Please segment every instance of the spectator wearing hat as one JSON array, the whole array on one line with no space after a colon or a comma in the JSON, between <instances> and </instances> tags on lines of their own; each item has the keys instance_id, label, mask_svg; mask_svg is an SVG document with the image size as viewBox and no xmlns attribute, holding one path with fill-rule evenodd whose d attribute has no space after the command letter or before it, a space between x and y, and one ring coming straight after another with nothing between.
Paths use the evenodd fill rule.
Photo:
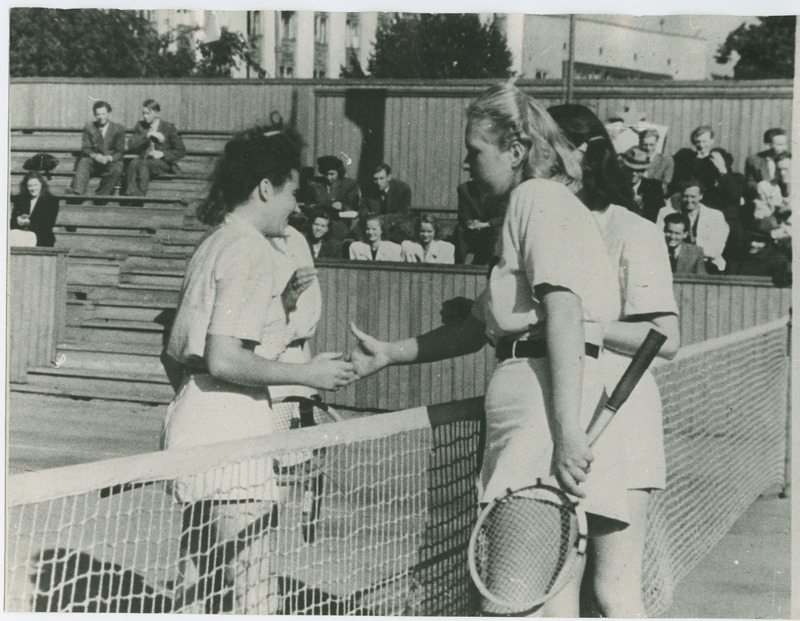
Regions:
<instances>
[{"instance_id":1,"label":"spectator wearing hat","mask_svg":"<svg viewBox=\"0 0 800 621\"><path fill-rule=\"evenodd\" d=\"M644 174L644 178L657 180L661 182L663 192L666 192L669 185L672 179L674 170L674 162L672 158L657 152L657 147L660 137L659 131L653 128L648 128L639 133L639 147L646 155L649 159L650 163Z\"/></svg>"},{"instance_id":2,"label":"spectator wearing hat","mask_svg":"<svg viewBox=\"0 0 800 621\"><path fill-rule=\"evenodd\" d=\"M639 214L652 222L656 221L659 211L665 204L662 182L657 179L645 177L651 163L649 156L642 148L634 146L625 152L621 158L623 166L629 177L634 196L634 200Z\"/></svg>"},{"instance_id":3,"label":"spectator wearing hat","mask_svg":"<svg viewBox=\"0 0 800 621\"><path fill-rule=\"evenodd\" d=\"M664 235L668 250L672 272L676 274L707 274L702 250L694 244L687 241L689 234L690 223L686 215L682 213L670 213L664 217Z\"/></svg>"},{"instance_id":4,"label":"spectator wearing hat","mask_svg":"<svg viewBox=\"0 0 800 621\"><path fill-rule=\"evenodd\" d=\"M337 157L330 154L317 158L317 167L321 176L311 182L311 200L313 210L325 210L330 215L330 237L333 242L340 244L347 237L355 238L358 234L358 213L361 197L359 186L355 180L346 177L345 164Z\"/></svg>"}]
</instances>

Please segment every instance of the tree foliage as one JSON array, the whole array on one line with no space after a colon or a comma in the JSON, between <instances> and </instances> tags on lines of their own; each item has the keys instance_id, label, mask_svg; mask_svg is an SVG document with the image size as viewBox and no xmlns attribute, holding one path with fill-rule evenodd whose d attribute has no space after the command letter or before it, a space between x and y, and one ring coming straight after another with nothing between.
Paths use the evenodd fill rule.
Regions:
<instances>
[{"instance_id":1,"label":"tree foliage","mask_svg":"<svg viewBox=\"0 0 800 621\"><path fill-rule=\"evenodd\" d=\"M728 35L725 41L718 49L715 58L718 63L726 63L732 58L733 52L738 53L739 58L734 67L734 79L751 79L794 78L794 66L796 18L792 16L758 17L759 22L755 24L742 24Z\"/></svg>"},{"instance_id":2,"label":"tree foliage","mask_svg":"<svg viewBox=\"0 0 800 621\"><path fill-rule=\"evenodd\" d=\"M193 43L193 35L199 28L180 26L162 34L158 33L151 22L138 10L13 8L10 12L10 33L9 72L12 77L111 77L115 78L178 77L229 77L243 63L262 77L265 73L254 59L253 42L248 44L241 33L229 31L223 28L218 41Z\"/></svg>"},{"instance_id":3,"label":"tree foliage","mask_svg":"<svg viewBox=\"0 0 800 621\"><path fill-rule=\"evenodd\" d=\"M416 78L439 79L474 78L505 78L510 76L511 56L504 35L495 22L482 25L477 14L418 14L399 17L392 21L383 23L378 29L374 51L369 60L368 67L371 74L379 78Z\"/></svg>"}]
</instances>

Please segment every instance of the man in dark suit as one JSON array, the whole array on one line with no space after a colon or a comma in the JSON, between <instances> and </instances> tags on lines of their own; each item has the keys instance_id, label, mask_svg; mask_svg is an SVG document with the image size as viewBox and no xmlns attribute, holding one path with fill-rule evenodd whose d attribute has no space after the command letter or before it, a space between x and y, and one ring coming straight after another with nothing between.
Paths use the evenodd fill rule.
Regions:
<instances>
[{"instance_id":1,"label":"man in dark suit","mask_svg":"<svg viewBox=\"0 0 800 621\"><path fill-rule=\"evenodd\" d=\"M99 195L112 195L123 173L123 157L125 149L125 130L121 125L111 122L110 117L113 108L105 101L97 101L93 106L95 121L86 125L83 132L81 153L77 162L75 175L68 193L84 195L86 191L90 177L99 176L101 180L96 192Z\"/></svg>"},{"instance_id":2,"label":"man in dark suit","mask_svg":"<svg viewBox=\"0 0 800 621\"><path fill-rule=\"evenodd\" d=\"M407 183L397 179L392 178L391 167L387 164L383 163L376 167L373 177L373 187L371 192L366 193L366 209L370 214L383 215L397 214L405 217L410 215L411 201L411 190Z\"/></svg>"},{"instance_id":3,"label":"man in dark suit","mask_svg":"<svg viewBox=\"0 0 800 621\"><path fill-rule=\"evenodd\" d=\"M672 213L665 216L664 221L664 234L668 249L672 272L678 274L707 274L702 250L694 244L686 242L689 229L689 222L687 216L681 213Z\"/></svg>"},{"instance_id":4,"label":"man in dark suit","mask_svg":"<svg viewBox=\"0 0 800 621\"><path fill-rule=\"evenodd\" d=\"M665 206L665 201L662 182L658 179L653 179L644 177L651 163L650 158L646 152L638 146L634 146L624 153L621 158L624 169L628 173L634 196L634 200L639 214L652 222L656 221L660 209Z\"/></svg>"},{"instance_id":5,"label":"man in dark suit","mask_svg":"<svg viewBox=\"0 0 800 621\"><path fill-rule=\"evenodd\" d=\"M710 158L711 153L714 146L714 132L710 125L702 125L693 130L690 137L693 148L683 148L674 154L674 170L672 180L669 186L669 193L673 194L681 191L681 186L691 179L699 180L705 187L712 187L717 175L716 168Z\"/></svg>"},{"instance_id":6,"label":"man in dark suit","mask_svg":"<svg viewBox=\"0 0 800 621\"><path fill-rule=\"evenodd\" d=\"M130 162L127 170L125 194L131 196L146 196L151 178L156 178L165 173L172 173L179 170L178 161L186 155L184 143L174 125L160 118L160 104L151 98L143 101L142 120L136 124L127 150L137 155L137 159Z\"/></svg>"},{"instance_id":7,"label":"man in dark suit","mask_svg":"<svg viewBox=\"0 0 800 621\"><path fill-rule=\"evenodd\" d=\"M789 151L789 139L785 130L780 128L771 128L764 133L763 141L768 148L755 154L748 156L745 165L745 176L748 187L754 195L757 186L760 181L773 181L775 174L775 161L778 155Z\"/></svg>"}]
</instances>

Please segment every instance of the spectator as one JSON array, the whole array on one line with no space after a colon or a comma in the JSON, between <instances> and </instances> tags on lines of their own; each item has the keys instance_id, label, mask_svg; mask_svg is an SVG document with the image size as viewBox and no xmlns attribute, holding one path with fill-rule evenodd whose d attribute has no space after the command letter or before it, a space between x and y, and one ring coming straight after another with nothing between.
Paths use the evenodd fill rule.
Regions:
<instances>
[{"instance_id":1,"label":"spectator","mask_svg":"<svg viewBox=\"0 0 800 621\"><path fill-rule=\"evenodd\" d=\"M455 258L458 263L467 263L471 257L471 265L485 265L490 262L505 215L505 201L489 195L482 191L473 179L457 186L458 208L458 222L452 238L455 245Z\"/></svg>"},{"instance_id":2,"label":"spectator","mask_svg":"<svg viewBox=\"0 0 800 621\"><path fill-rule=\"evenodd\" d=\"M439 229L438 223L431 216L423 214L416 226L417 242L409 241L402 241L401 246L402 260L408 262L451 264L455 263L454 255L455 249L453 244L438 239Z\"/></svg>"},{"instance_id":3,"label":"spectator","mask_svg":"<svg viewBox=\"0 0 800 621\"><path fill-rule=\"evenodd\" d=\"M642 131L639 135L639 147L646 155L649 159L650 164L644 174L645 178L659 181L662 185L662 194L667 191L668 186L672 180L674 169L674 162L672 158L657 152L657 147L660 137L659 131L653 128L649 128Z\"/></svg>"},{"instance_id":4,"label":"spectator","mask_svg":"<svg viewBox=\"0 0 800 621\"><path fill-rule=\"evenodd\" d=\"M709 207L721 211L729 228L728 236L723 253L723 257L728 265L728 271L735 270L735 264L739 259L744 251L744 232L741 215L743 202L743 195L745 186L744 175L733 170L733 156L724 149L716 147L711 150L709 160L713 165L713 169L709 169L709 181L711 185L706 187L704 195L704 204Z\"/></svg>"},{"instance_id":5,"label":"spectator","mask_svg":"<svg viewBox=\"0 0 800 621\"><path fill-rule=\"evenodd\" d=\"M310 219L310 223L305 236L313 257L322 259L341 258L341 246L332 240L330 236L330 231L331 215L328 210L320 210L313 211Z\"/></svg>"},{"instance_id":6,"label":"spectator","mask_svg":"<svg viewBox=\"0 0 800 621\"><path fill-rule=\"evenodd\" d=\"M85 195L90 177L98 176L102 179L95 193L99 195L112 195L123 173L123 157L125 149L125 131L122 126L111 121L110 117L112 110L111 105L104 101L97 101L93 106L95 121L86 125L83 131L81 152L76 165L76 171L71 186L65 191L72 194Z\"/></svg>"},{"instance_id":7,"label":"spectator","mask_svg":"<svg viewBox=\"0 0 800 621\"><path fill-rule=\"evenodd\" d=\"M43 175L38 172L31 172L24 176L20 186L20 192L13 200L10 228L13 234L9 236L10 245L27 245L43 247L51 247L55 245L55 239L53 228L56 222L59 210L59 200L49 192L47 183Z\"/></svg>"},{"instance_id":8,"label":"spectator","mask_svg":"<svg viewBox=\"0 0 800 621\"><path fill-rule=\"evenodd\" d=\"M663 229L665 217L671 213L683 213L689 218L688 241L697 245L702 249L709 273L720 273L724 271L726 263L722 255L729 233L729 227L722 213L703 204L703 187L700 181L692 179L684 183L680 195L680 211L670 204L661 209L658 214L657 225Z\"/></svg>"},{"instance_id":9,"label":"spectator","mask_svg":"<svg viewBox=\"0 0 800 621\"><path fill-rule=\"evenodd\" d=\"M349 246L349 256L351 260L374 261L402 261L401 249L400 245L387 241L382 240L383 221L381 216L375 215L368 215L364 222L364 236L365 242L355 241Z\"/></svg>"},{"instance_id":10,"label":"spectator","mask_svg":"<svg viewBox=\"0 0 800 621\"><path fill-rule=\"evenodd\" d=\"M690 226L687 216L682 213L672 213L665 216L664 221L664 234L669 253L671 268L673 273L682 274L707 274L702 250L692 243L686 242Z\"/></svg>"},{"instance_id":11,"label":"spectator","mask_svg":"<svg viewBox=\"0 0 800 621\"><path fill-rule=\"evenodd\" d=\"M768 234L757 232L748 232L748 251L737 264L735 274L746 276L768 276L776 280L791 274L791 258L790 245L782 246Z\"/></svg>"},{"instance_id":12,"label":"spectator","mask_svg":"<svg viewBox=\"0 0 800 621\"><path fill-rule=\"evenodd\" d=\"M747 158L745 165L745 175L748 188L754 190L760 181L772 181L775 175L776 159L780 154L785 153L789 150L789 139L785 130L780 128L771 128L764 133L763 142L768 148Z\"/></svg>"},{"instance_id":13,"label":"spectator","mask_svg":"<svg viewBox=\"0 0 800 621\"><path fill-rule=\"evenodd\" d=\"M410 216L411 202L411 190L407 183L392 177L392 168L387 164L383 163L376 167L373 177L374 186L369 193L365 193L366 211L371 214L380 215L391 215L396 214L406 217Z\"/></svg>"},{"instance_id":14,"label":"spectator","mask_svg":"<svg viewBox=\"0 0 800 621\"><path fill-rule=\"evenodd\" d=\"M639 147L632 147L622 155L621 160L624 170L628 173L637 213L652 222L656 221L660 209L664 207L665 201L662 184L658 179L646 177L650 165L647 153Z\"/></svg>"},{"instance_id":15,"label":"spectator","mask_svg":"<svg viewBox=\"0 0 800 621\"><path fill-rule=\"evenodd\" d=\"M358 217L358 211L361 197L359 188L356 181L345 176L346 172L344 164L340 158L330 155L317 158L317 167L322 177L313 180L310 185L311 193L310 199L314 209L326 209L330 216L330 238L340 244L346 237L357 237Z\"/></svg>"},{"instance_id":16,"label":"spectator","mask_svg":"<svg viewBox=\"0 0 800 621\"><path fill-rule=\"evenodd\" d=\"M792 158L791 153L785 152L778 155L775 159L775 171L772 179L759 181L757 185L757 195L753 202L752 223L752 229L768 232L777 226L776 220L784 217L787 213L791 213L790 195L791 189L791 164Z\"/></svg>"},{"instance_id":17,"label":"spectator","mask_svg":"<svg viewBox=\"0 0 800 621\"><path fill-rule=\"evenodd\" d=\"M691 132L691 142L694 148L685 148L681 149L673 155L674 167L673 177L668 189L669 195L680 191L684 184L691 179L699 181L706 187L710 187L713 183L715 168L709 157L714 146L714 131L709 125L701 125Z\"/></svg>"},{"instance_id":18,"label":"spectator","mask_svg":"<svg viewBox=\"0 0 800 621\"><path fill-rule=\"evenodd\" d=\"M184 143L174 125L160 118L160 104L151 98L142 103L142 120L135 125L128 147L129 152L136 154L137 158L129 163L127 171L125 194L131 196L146 196L150 180L166 173L176 173L179 169L178 161L186 155Z\"/></svg>"}]
</instances>

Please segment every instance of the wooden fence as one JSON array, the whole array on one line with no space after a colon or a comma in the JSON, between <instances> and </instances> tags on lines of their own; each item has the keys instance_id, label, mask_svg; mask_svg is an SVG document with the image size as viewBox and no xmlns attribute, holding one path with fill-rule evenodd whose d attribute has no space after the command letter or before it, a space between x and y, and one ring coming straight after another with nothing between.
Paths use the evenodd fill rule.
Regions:
<instances>
[{"instance_id":1,"label":"wooden fence","mask_svg":"<svg viewBox=\"0 0 800 621\"><path fill-rule=\"evenodd\" d=\"M312 167L317 156L332 153L350 161L349 176L366 181L375 165L385 160L393 166L396 176L410 182L416 207L456 209L455 187L467 179L462 170L464 113L468 102L493 81L434 81L328 80L126 80L19 78L11 80L9 95L10 127L32 127L80 128L91 116L91 102L100 98L113 104L115 120L130 128L139 118L141 100L151 96L161 103L164 116L185 131L233 131L267 119L271 110L278 110L299 129L309 143L305 162ZM703 123L714 126L718 145L730 150L735 159L735 169L742 170L745 156L761 148L763 130L772 127L791 128L792 81L726 81L698 82L650 81L586 81L575 84L575 100L594 109L603 120L630 106L644 113L649 121L668 126L668 152L688 145L690 130ZM562 101L561 81L518 81L518 85L548 106Z\"/></svg>"},{"instance_id":2,"label":"wooden fence","mask_svg":"<svg viewBox=\"0 0 800 621\"><path fill-rule=\"evenodd\" d=\"M486 284L486 270L469 267L444 267L391 264L320 262L320 280L323 297L323 314L314 341L315 351L349 351L355 341L348 331L349 322L354 321L362 330L379 338L393 340L420 334L441 325L441 308L444 301L459 297L474 299ZM674 291L679 307L683 345L701 342L775 320L787 314L791 304L791 290L775 288L768 278L746 277L683 276L675 278ZM494 351L488 347L478 353L449 361L391 368L330 395L331 402L350 407L392 410L482 395L494 366Z\"/></svg>"},{"instance_id":3,"label":"wooden fence","mask_svg":"<svg viewBox=\"0 0 800 621\"><path fill-rule=\"evenodd\" d=\"M9 382L25 382L28 367L48 365L53 358L55 347L63 333L66 307L66 252L47 248L11 248L8 268L8 324L7 335Z\"/></svg>"}]
</instances>

